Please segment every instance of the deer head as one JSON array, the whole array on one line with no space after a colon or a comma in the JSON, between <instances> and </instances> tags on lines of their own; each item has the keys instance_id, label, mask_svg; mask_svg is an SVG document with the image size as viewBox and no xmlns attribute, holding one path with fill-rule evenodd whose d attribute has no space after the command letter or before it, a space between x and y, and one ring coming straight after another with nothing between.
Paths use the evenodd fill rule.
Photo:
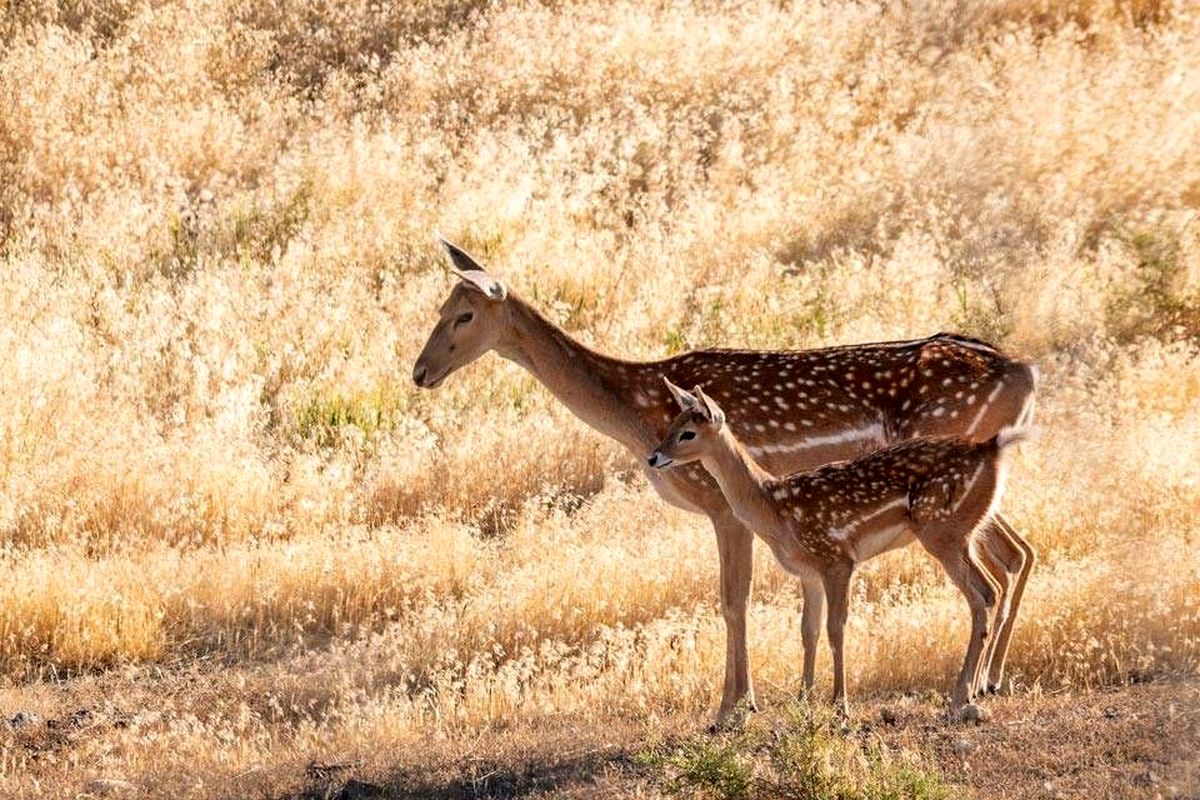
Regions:
<instances>
[{"instance_id":1,"label":"deer head","mask_svg":"<svg viewBox=\"0 0 1200 800\"><path fill-rule=\"evenodd\" d=\"M439 237L439 241L449 256L453 273L461 278L439 310L439 318L414 366L412 377L417 386L430 389L436 388L453 372L470 363L495 347L505 322L507 290L502 282L489 274L465 251Z\"/></svg>"},{"instance_id":2,"label":"deer head","mask_svg":"<svg viewBox=\"0 0 1200 800\"><path fill-rule=\"evenodd\" d=\"M697 386L691 393L673 384L664 376L663 380L681 408L681 413L672 421L662 442L648 458L649 465L656 469L664 469L675 465L686 464L701 459L711 449L724 426L725 416L720 407Z\"/></svg>"}]
</instances>

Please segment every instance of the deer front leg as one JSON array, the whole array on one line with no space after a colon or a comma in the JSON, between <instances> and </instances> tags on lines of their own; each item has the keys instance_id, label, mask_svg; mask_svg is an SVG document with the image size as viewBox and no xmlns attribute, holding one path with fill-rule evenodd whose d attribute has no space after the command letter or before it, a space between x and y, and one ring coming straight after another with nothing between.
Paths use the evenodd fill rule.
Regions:
<instances>
[{"instance_id":1,"label":"deer front leg","mask_svg":"<svg viewBox=\"0 0 1200 800\"><path fill-rule=\"evenodd\" d=\"M844 716L848 716L849 712L845 686L845 669L843 645L845 625L848 615L849 587L853 569L852 562L840 562L828 566L822 574L828 609L827 630L832 654L834 675L833 702Z\"/></svg>"},{"instance_id":2,"label":"deer front leg","mask_svg":"<svg viewBox=\"0 0 1200 800\"><path fill-rule=\"evenodd\" d=\"M756 707L748 659L747 628L747 610L750 598L753 563L753 533L731 516L713 519L717 541L720 564L721 609L726 629L726 666L723 693L715 724L717 728L742 722L732 718L735 710L755 711Z\"/></svg>"}]
</instances>

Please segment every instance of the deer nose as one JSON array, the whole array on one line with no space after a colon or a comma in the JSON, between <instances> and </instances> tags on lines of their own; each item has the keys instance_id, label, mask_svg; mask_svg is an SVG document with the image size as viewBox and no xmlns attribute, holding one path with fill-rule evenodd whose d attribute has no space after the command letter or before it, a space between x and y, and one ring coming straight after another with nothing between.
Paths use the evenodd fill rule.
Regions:
<instances>
[{"instance_id":1,"label":"deer nose","mask_svg":"<svg viewBox=\"0 0 1200 800\"><path fill-rule=\"evenodd\" d=\"M427 367L422 364L417 364L414 368L412 375L414 383L419 387L423 387L425 378L427 374Z\"/></svg>"}]
</instances>

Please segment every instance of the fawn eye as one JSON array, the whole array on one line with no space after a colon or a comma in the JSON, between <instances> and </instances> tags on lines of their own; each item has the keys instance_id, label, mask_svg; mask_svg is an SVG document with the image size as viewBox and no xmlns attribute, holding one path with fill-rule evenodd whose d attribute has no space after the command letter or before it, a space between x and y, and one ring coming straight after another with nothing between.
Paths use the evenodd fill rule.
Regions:
<instances>
[{"instance_id":1,"label":"fawn eye","mask_svg":"<svg viewBox=\"0 0 1200 800\"><path fill-rule=\"evenodd\" d=\"M473 319L474 313L473 311L467 311L457 317L454 323L456 327L468 323Z\"/></svg>"},{"instance_id":2,"label":"fawn eye","mask_svg":"<svg viewBox=\"0 0 1200 800\"><path fill-rule=\"evenodd\" d=\"M678 437L678 441L684 441L694 439L696 435L694 431L687 430L680 433Z\"/></svg>"}]
</instances>

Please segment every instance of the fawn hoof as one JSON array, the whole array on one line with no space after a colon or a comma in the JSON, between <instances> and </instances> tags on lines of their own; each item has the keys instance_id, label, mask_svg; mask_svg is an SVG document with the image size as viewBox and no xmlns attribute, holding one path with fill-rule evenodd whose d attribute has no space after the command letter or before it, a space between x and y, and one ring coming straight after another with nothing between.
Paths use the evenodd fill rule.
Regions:
<instances>
[{"instance_id":1,"label":"fawn hoof","mask_svg":"<svg viewBox=\"0 0 1200 800\"><path fill-rule=\"evenodd\" d=\"M751 699L743 699L729 709L723 709L719 711L715 720L707 728L708 734L715 734L720 732L741 730L745 725L750 714L758 711L756 703Z\"/></svg>"},{"instance_id":2,"label":"fawn hoof","mask_svg":"<svg viewBox=\"0 0 1200 800\"><path fill-rule=\"evenodd\" d=\"M980 706L973 703L967 703L956 711L952 711L952 716L957 717L957 720L966 723L981 724L988 720L988 714L985 709Z\"/></svg>"}]
</instances>

